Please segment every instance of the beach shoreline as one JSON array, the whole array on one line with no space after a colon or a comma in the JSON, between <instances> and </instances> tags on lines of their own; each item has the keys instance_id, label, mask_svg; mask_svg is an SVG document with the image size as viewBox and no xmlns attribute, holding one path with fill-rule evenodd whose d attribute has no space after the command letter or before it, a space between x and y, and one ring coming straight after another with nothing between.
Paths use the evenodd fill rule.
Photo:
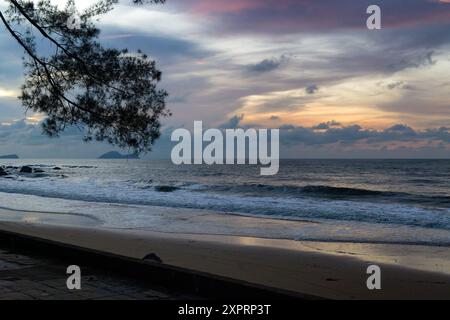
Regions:
<instances>
[{"instance_id":1,"label":"beach shoreline","mask_svg":"<svg viewBox=\"0 0 450 320\"><path fill-rule=\"evenodd\" d=\"M142 230L177 234L239 236L254 238L277 239L316 242L384 244L403 244L450 247L450 231L445 229L431 228L385 223L370 223L357 221L326 219L277 215L239 213L218 211L214 210L164 206L157 206L72 200L23 194L0 192L0 221L21 222L44 224L131 230L137 229Z\"/></svg>"},{"instance_id":2,"label":"beach shoreline","mask_svg":"<svg viewBox=\"0 0 450 320\"><path fill-rule=\"evenodd\" d=\"M168 265L225 277L274 288L331 299L450 299L450 248L413 245L352 243L314 242L222 235L166 233L144 230L121 230L98 227L93 228L16 222L0 222L0 230L17 233L137 259L142 259L150 254L156 256ZM373 264L380 265L382 272L382 291L371 291L366 288L367 267Z\"/></svg>"}]
</instances>

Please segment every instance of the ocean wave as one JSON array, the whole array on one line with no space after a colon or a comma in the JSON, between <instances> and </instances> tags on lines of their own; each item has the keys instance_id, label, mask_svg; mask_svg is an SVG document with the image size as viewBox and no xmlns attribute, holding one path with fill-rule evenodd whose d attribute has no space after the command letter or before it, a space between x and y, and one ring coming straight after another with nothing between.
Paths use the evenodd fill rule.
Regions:
<instances>
[{"instance_id":1,"label":"ocean wave","mask_svg":"<svg viewBox=\"0 0 450 320\"><path fill-rule=\"evenodd\" d=\"M172 186L157 186L153 188L156 190L154 191L167 193L174 192L180 189L180 188Z\"/></svg>"},{"instance_id":2,"label":"ocean wave","mask_svg":"<svg viewBox=\"0 0 450 320\"><path fill-rule=\"evenodd\" d=\"M290 185L276 185L254 184L244 184L242 185L206 185L200 186L196 185L195 188L187 187L190 189L200 191L207 190L211 192L228 192L237 194L248 195L298 197L302 198L306 197L336 199L346 199L366 201L371 200L384 200L392 202L409 203L443 205L450 204L450 197L445 195L441 196L437 195L420 195L404 192L398 192L374 190L359 188L339 187L335 186L317 185L296 186Z\"/></svg>"},{"instance_id":3,"label":"ocean wave","mask_svg":"<svg viewBox=\"0 0 450 320\"><path fill-rule=\"evenodd\" d=\"M238 193L264 193L292 195L305 195L328 196L381 196L404 195L403 193L399 193L380 191L363 189L342 187L309 185L305 186L285 185L248 184L241 185L205 185L203 189L207 189L219 191L232 191Z\"/></svg>"},{"instance_id":4,"label":"ocean wave","mask_svg":"<svg viewBox=\"0 0 450 320\"><path fill-rule=\"evenodd\" d=\"M307 198L329 199L334 200L366 201L407 204L438 208L448 208L450 204L450 196L429 194L425 195L405 192L398 192L334 185L305 185L283 184L247 183L235 184L228 183L216 184L185 182L176 181L172 183L167 183L150 179L118 181L113 179L111 183L104 180L96 182L87 176L69 177L71 173L55 171L55 165L42 165L50 169L38 172L23 174L17 169L10 170L10 175L2 178L20 182L24 185L34 179L37 185L42 184L42 190L48 181L61 180L68 180L67 183L75 183L94 182L100 189L93 193L103 193L101 189L110 185L114 188L120 189L126 187L131 189L136 188L143 190L151 190L160 193L172 193L184 190L189 192L227 194L237 195L243 197L271 197L294 198L302 199ZM65 168L96 168L93 166L65 166ZM41 165L32 165L33 168L41 167ZM23 187L12 188L17 191Z\"/></svg>"},{"instance_id":5,"label":"ocean wave","mask_svg":"<svg viewBox=\"0 0 450 320\"><path fill-rule=\"evenodd\" d=\"M19 174L20 163L4 163L16 167L8 170L14 178L0 178L0 192L22 194L57 199L75 200L88 202L198 209L206 209L227 214L249 214L257 216L291 220L302 219L325 219L329 221L345 221L374 223L384 225L388 224L450 230L450 197L444 180L435 179L438 186L432 185L418 187L407 182L412 176L400 174L396 171L385 176L386 169L374 169L373 165L363 170L358 168L320 167L315 171L296 165L287 168L287 173L269 179L253 175L240 167L224 167L218 168L202 167L197 169L167 165L151 162L135 162L125 165L119 162L79 161L57 162L53 160L47 163L39 161L32 167L42 166L44 176L35 176L31 174ZM431 179L427 173L414 178ZM56 165L62 170L54 170Z\"/></svg>"},{"instance_id":6,"label":"ocean wave","mask_svg":"<svg viewBox=\"0 0 450 320\"><path fill-rule=\"evenodd\" d=\"M260 219L261 215L251 214L235 214L212 212L204 212L200 210L179 209L173 208L168 209L151 206L112 204L38 197L29 195L15 194L7 194L0 192L0 202L5 210L0 213L0 221L34 221L34 223L44 223L83 226L98 226L117 229L144 229L148 231L194 234L232 235L237 236L276 239L286 239L304 241L405 244L436 246L450 246L450 231L416 227L385 224L377 224L316 219L303 219L295 217L279 217L282 221L278 221L271 219ZM242 218L259 219L259 224L242 223ZM285 220L294 220L292 223Z\"/></svg>"},{"instance_id":7,"label":"ocean wave","mask_svg":"<svg viewBox=\"0 0 450 320\"><path fill-rule=\"evenodd\" d=\"M288 219L300 219L305 218L390 224L450 230L450 209L446 208L440 209L424 208L419 206L399 203L386 203L375 201L351 201L347 199L328 199L312 197L279 197L273 192L265 197L250 195L211 192L212 188L205 190L206 186L192 185L192 191L188 185L180 186L164 185L151 182L153 187L149 188L143 188L121 181L111 181L107 183L86 177L80 180L68 179L30 179L26 181L8 180L3 180L0 186L0 192L25 194L43 197L96 202L181 208L204 209L225 213L251 214L264 217ZM273 186L265 186L262 188L277 188ZM321 187L320 191L327 191Z\"/></svg>"},{"instance_id":8,"label":"ocean wave","mask_svg":"<svg viewBox=\"0 0 450 320\"><path fill-rule=\"evenodd\" d=\"M353 188L342 187L324 186L306 186L301 188L301 192L305 194L321 195L332 196L387 196L400 195L401 193L388 192L382 191Z\"/></svg>"}]
</instances>

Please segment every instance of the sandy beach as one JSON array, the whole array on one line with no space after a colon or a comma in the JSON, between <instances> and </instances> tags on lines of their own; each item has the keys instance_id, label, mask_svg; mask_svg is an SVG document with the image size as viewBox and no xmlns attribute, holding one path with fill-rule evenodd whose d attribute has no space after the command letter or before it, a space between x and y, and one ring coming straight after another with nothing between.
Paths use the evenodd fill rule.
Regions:
<instances>
[{"instance_id":1,"label":"sandy beach","mask_svg":"<svg viewBox=\"0 0 450 320\"><path fill-rule=\"evenodd\" d=\"M156 254L165 264L195 270L281 289L333 299L450 299L450 247L390 244L312 242L223 235L191 234L160 232L144 230L117 230L99 227L93 228L78 226L63 226L18 222L0 222L0 229L130 257L141 259L149 254ZM372 264L380 265L382 272L382 290L372 292L366 288L367 267Z\"/></svg>"}]
</instances>

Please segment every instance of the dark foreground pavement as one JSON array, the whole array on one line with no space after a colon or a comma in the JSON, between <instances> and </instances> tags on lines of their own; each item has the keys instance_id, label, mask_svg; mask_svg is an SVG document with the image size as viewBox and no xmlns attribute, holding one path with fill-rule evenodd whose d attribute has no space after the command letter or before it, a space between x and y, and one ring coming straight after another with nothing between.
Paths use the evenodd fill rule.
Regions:
<instances>
[{"instance_id":1,"label":"dark foreground pavement","mask_svg":"<svg viewBox=\"0 0 450 320\"><path fill-rule=\"evenodd\" d=\"M81 284L81 290L69 290L66 285L67 277L66 271L68 266L61 261L39 257L32 257L21 254L0 249L0 300L117 300L128 300L132 299L145 300L168 300L179 299L186 300L195 299L196 297L154 286L143 285L136 280L115 274L107 274L104 270L100 271L94 268L80 266L82 271Z\"/></svg>"},{"instance_id":2,"label":"dark foreground pavement","mask_svg":"<svg viewBox=\"0 0 450 320\"><path fill-rule=\"evenodd\" d=\"M137 259L27 235L4 230L0 230L0 299L109 299L166 300L201 300L230 299L253 300L257 299L272 300L316 300L322 298L258 285L243 281L165 264L157 255L151 252L141 259ZM69 276L66 271L70 265L78 265L81 269L81 290L73 291L68 289L66 283Z\"/></svg>"}]
</instances>

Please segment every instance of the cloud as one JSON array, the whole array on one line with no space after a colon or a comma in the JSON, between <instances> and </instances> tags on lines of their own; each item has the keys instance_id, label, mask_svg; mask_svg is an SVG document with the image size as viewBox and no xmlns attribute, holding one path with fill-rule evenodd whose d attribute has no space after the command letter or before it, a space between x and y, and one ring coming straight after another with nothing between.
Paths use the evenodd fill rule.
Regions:
<instances>
[{"instance_id":1,"label":"cloud","mask_svg":"<svg viewBox=\"0 0 450 320\"><path fill-rule=\"evenodd\" d=\"M184 39L176 36L165 35L165 36L155 33L134 32L123 37L119 37L123 30L112 27L106 27L103 31L101 39L106 45L121 48L127 48L133 51L140 49L153 58L157 60L159 64L173 64L182 61L193 61L206 58L215 54L212 51L204 48L198 43L193 41Z\"/></svg>"},{"instance_id":2,"label":"cloud","mask_svg":"<svg viewBox=\"0 0 450 320\"><path fill-rule=\"evenodd\" d=\"M17 97L19 94L15 91L7 89L4 89L0 87L0 98L6 97L9 98L13 97Z\"/></svg>"},{"instance_id":3,"label":"cloud","mask_svg":"<svg viewBox=\"0 0 450 320\"><path fill-rule=\"evenodd\" d=\"M386 136L390 136L392 138L403 138L401 139L408 138L414 138L418 136L418 133L412 128L406 125L401 124L397 124L384 130L383 132Z\"/></svg>"},{"instance_id":4,"label":"cloud","mask_svg":"<svg viewBox=\"0 0 450 320\"><path fill-rule=\"evenodd\" d=\"M312 94L316 93L319 89L320 88L316 85L311 85L305 88L306 93L311 94Z\"/></svg>"},{"instance_id":5,"label":"cloud","mask_svg":"<svg viewBox=\"0 0 450 320\"><path fill-rule=\"evenodd\" d=\"M387 65L387 68L396 71L403 70L409 68L419 68L425 66L433 66L437 61L433 59L433 55L436 53L432 50L424 52L419 52L415 54L409 54L405 55L402 59L396 62Z\"/></svg>"},{"instance_id":6,"label":"cloud","mask_svg":"<svg viewBox=\"0 0 450 320\"><path fill-rule=\"evenodd\" d=\"M104 143L92 142L94 143L85 143L83 140L83 133L77 127L69 127L61 134L59 138L50 138L43 134L40 123L29 123L26 118L6 124L0 124L0 155L5 154L17 154L22 158L43 158L47 159L52 158L95 158L103 153L114 149L115 148Z\"/></svg>"},{"instance_id":7,"label":"cloud","mask_svg":"<svg viewBox=\"0 0 450 320\"><path fill-rule=\"evenodd\" d=\"M402 141L411 143L411 148L414 148L414 144L419 140L439 141L445 144L450 144L450 128L443 127L439 128L434 128L417 131L407 125L399 124L390 127L383 130L376 130L364 129L357 124L346 126L337 127L338 123L331 122L318 125L310 128L306 127L287 125L280 128L281 132L281 142L286 145L297 145L301 144L310 145L325 145L339 143L348 145L352 145L362 142L365 144L385 143Z\"/></svg>"},{"instance_id":8,"label":"cloud","mask_svg":"<svg viewBox=\"0 0 450 320\"><path fill-rule=\"evenodd\" d=\"M321 123L317 125L312 127L313 130L327 130L334 127L338 127L342 126L341 123L338 122L333 120L334 121L332 121Z\"/></svg>"},{"instance_id":9,"label":"cloud","mask_svg":"<svg viewBox=\"0 0 450 320\"><path fill-rule=\"evenodd\" d=\"M247 70L252 73L263 73L270 72L277 69L289 60L284 55L279 58L265 59L259 63L247 66Z\"/></svg>"},{"instance_id":10,"label":"cloud","mask_svg":"<svg viewBox=\"0 0 450 320\"><path fill-rule=\"evenodd\" d=\"M219 128L224 129L234 129L238 128L244 117L243 113L242 115L236 115L231 118L226 122L220 125Z\"/></svg>"},{"instance_id":11,"label":"cloud","mask_svg":"<svg viewBox=\"0 0 450 320\"><path fill-rule=\"evenodd\" d=\"M415 90L415 88L414 86L404 82L405 81L397 81L387 84L386 87L390 90L400 89L407 90Z\"/></svg>"},{"instance_id":12,"label":"cloud","mask_svg":"<svg viewBox=\"0 0 450 320\"><path fill-rule=\"evenodd\" d=\"M253 0L230 0L226 1L218 0L184 0L176 5L194 15L205 17L218 21L216 31L227 33L273 33L280 34L305 32L314 32L326 30L354 29L365 30L366 8L374 2L367 0L343 0L339 1L331 0L267 0L263 1ZM447 22L450 17L449 4L442 1L414 0L408 0L408 6L404 6L404 0L380 0L376 3L381 7L383 14L383 28L398 28L408 26L421 26Z\"/></svg>"},{"instance_id":13,"label":"cloud","mask_svg":"<svg viewBox=\"0 0 450 320\"><path fill-rule=\"evenodd\" d=\"M334 121L330 121L310 127L290 125L285 125L280 128L280 140L283 154L292 149L298 150L289 156L295 157L314 156L312 155L331 157L335 155L343 155L344 151L354 156L382 157L388 155L409 155L444 156L450 154L450 127L431 128L420 130L416 130L404 124L398 124L382 130L365 129L361 126L356 124L344 126ZM23 119L8 125L0 125L0 154L17 154L24 158L97 158L100 154L115 149L109 145L100 143L83 143L82 134L77 128L70 128L57 139L51 139L42 134L42 130L38 124L31 124ZM153 152L145 157L160 158L169 158L171 149L170 135L173 128L165 128L162 133L162 137L157 143ZM242 126L243 115L236 115L220 126L221 129L249 128L249 125ZM396 153L391 153L397 149Z\"/></svg>"}]
</instances>

